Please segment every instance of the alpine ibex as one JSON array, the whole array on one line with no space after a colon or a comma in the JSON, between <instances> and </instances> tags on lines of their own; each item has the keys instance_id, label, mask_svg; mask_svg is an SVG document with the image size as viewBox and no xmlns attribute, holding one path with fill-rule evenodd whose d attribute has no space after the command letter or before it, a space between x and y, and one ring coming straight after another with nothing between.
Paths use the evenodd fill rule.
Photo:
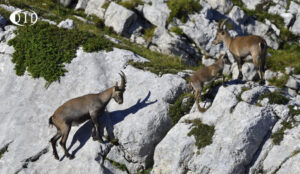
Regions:
<instances>
[{"instance_id":1,"label":"alpine ibex","mask_svg":"<svg viewBox=\"0 0 300 174\"><path fill-rule=\"evenodd\" d=\"M203 110L203 108L200 108L199 103L199 99L201 95L201 92L203 88L205 82L211 82L221 75L222 75L222 84L224 87L224 77L223 73L224 63L224 56L226 55L220 55L218 61L211 65L200 69L193 74L190 79L189 85L193 87L193 88L196 93L196 104L199 111L200 112L204 111Z\"/></svg>"},{"instance_id":2,"label":"alpine ibex","mask_svg":"<svg viewBox=\"0 0 300 174\"><path fill-rule=\"evenodd\" d=\"M107 105L112 98L119 104L123 104L123 94L125 90L126 84L126 76L122 71L121 78L121 83L119 87L117 81L114 87L109 88L102 92L95 94L89 94L76 98L69 100L59 107L49 119L49 126L54 124L57 129L57 133L52 137L50 141L52 145L54 157L57 159L59 159L56 148L56 143L59 138L62 137L60 143L63 149L65 154L69 159L73 159L74 155L69 154L66 148L66 143L71 126L74 125L80 124L84 122L89 119L91 119L93 124L92 134L93 140L98 140L101 142L103 142L102 138L99 135L99 130L98 117L103 114Z\"/></svg>"},{"instance_id":3,"label":"alpine ibex","mask_svg":"<svg viewBox=\"0 0 300 174\"><path fill-rule=\"evenodd\" d=\"M252 56L253 62L258 72L260 78L260 82L263 83L263 80L265 68L265 62L267 50L267 43L262 37L253 35L243 36L238 36L234 38L232 38L229 34L226 29L223 28L225 23L228 19L228 18L223 21L223 23L219 22L217 31L216 36L213 41L213 44L217 45L218 44L222 42L224 42L226 46L232 54L235 60L237 61L239 70L240 71L242 64L242 59L247 56L250 55ZM260 66L258 66L259 60L260 58Z\"/></svg>"}]
</instances>

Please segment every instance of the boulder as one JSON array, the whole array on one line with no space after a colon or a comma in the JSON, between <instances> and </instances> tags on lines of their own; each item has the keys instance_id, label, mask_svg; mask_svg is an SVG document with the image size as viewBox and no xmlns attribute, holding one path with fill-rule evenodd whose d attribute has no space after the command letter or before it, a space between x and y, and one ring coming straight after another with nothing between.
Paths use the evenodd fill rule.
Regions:
<instances>
[{"instance_id":1,"label":"boulder","mask_svg":"<svg viewBox=\"0 0 300 174\"><path fill-rule=\"evenodd\" d=\"M284 20L285 28L289 28L289 27L291 24L294 18L294 15L290 13L281 13L279 14Z\"/></svg>"},{"instance_id":2,"label":"boulder","mask_svg":"<svg viewBox=\"0 0 300 174\"><path fill-rule=\"evenodd\" d=\"M295 15L299 13L300 12L299 8L300 10L300 5L293 1L291 1L290 4L288 11L290 13Z\"/></svg>"},{"instance_id":3,"label":"boulder","mask_svg":"<svg viewBox=\"0 0 300 174\"><path fill-rule=\"evenodd\" d=\"M275 78L277 75L277 73L270 70L266 70L264 74L264 78L265 80L269 80Z\"/></svg>"},{"instance_id":4,"label":"boulder","mask_svg":"<svg viewBox=\"0 0 300 174\"><path fill-rule=\"evenodd\" d=\"M124 7L113 2L111 2L105 13L105 25L109 27L112 27L116 33L126 36L130 35L129 30L130 32L130 27L134 24L137 18L137 15L133 12L132 11L127 9Z\"/></svg>"},{"instance_id":5,"label":"boulder","mask_svg":"<svg viewBox=\"0 0 300 174\"><path fill-rule=\"evenodd\" d=\"M143 14L145 18L146 19L151 23L156 26L159 27L166 27L166 22L169 16L170 11L168 8L167 4L161 1L151 1L152 3L151 5L147 4L145 4L143 10Z\"/></svg>"},{"instance_id":6,"label":"boulder","mask_svg":"<svg viewBox=\"0 0 300 174\"><path fill-rule=\"evenodd\" d=\"M295 90L300 90L300 80L295 78L291 76L290 76L285 86L286 86Z\"/></svg>"},{"instance_id":7,"label":"boulder","mask_svg":"<svg viewBox=\"0 0 300 174\"><path fill-rule=\"evenodd\" d=\"M2 55L0 62L0 81L1 85L0 92L0 98L6 98L0 101L0 113L1 117L0 130L0 149L8 144L8 151L3 154L0 165L0 173L42 173L122 173L102 157L106 156L117 162L125 164L131 173L137 173L137 169L144 169L151 165L155 146L165 135L171 127L171 121L168 115L169 105L186 87L185 80L176 75L167 74L160 77L152 73L137 69L127 64L129 60L143 62L147 60L129 51L116 49L107 53L103 51L91 53L85 53L81 48L77 52L77 56L70 64L66 64L67 74L60 79L60 83L54 82L46 90L44 87L45 81L41 79L33 79L30 75L17 76L10 55ZM120 81L119 71L123 70L127 77L127 86L124 95L124 102L121 106L112 100L107 107L105 114L99 120L101 129L106 127L105 135L112 134L119 140L119 146L114 146L109 143L101 144L90 139L92 126L90 121L71 129L67 143L67 147L70 153L75 153L76 158L72 160L64 158L59 161L55 160L52 153L52 149L49 144L49 140L55 133L57 129L48 127L48 119L59 106L69 99L89 93L96 93L114 85L114 81ZM62 157L63 151L58 145L58 154Z\"/></svg>"},{"instance_id":8,"label":"boulder","mask_svg":"<svg viewBox=\"0 0 300 174\"><path fill-rule=\"evenodd\" d=\"M299 13L296 18L296 20L293 25L290 29L290 31L296 35L300 35L300 13Z\"/></svg>"},{"instance_id":9,"label":"boulder","mask_svg":"<svg viewBox=\"0 0 300 174\"><path fill-rule=\"evenodd\" d=\"M263 93L269 92L268 88L263 86L258 86L246 91L242 93L241 97L243 101L248 102L246 103L254 104L260 95L265 94Z\"/></svg>"},{"instance_id":10,"label":"boulder","mask_svg":"<svg viewBox=\"0 0 300 174\"><path fill-rule=\"evenodd\" d=\"M279 14L287 12L286 11L286 7L284 7L284 6L280 4L275 4L277 5L272 6L268 9L268 13L273 14Z\"/></svg>"},{"instance_id":11,"label":"boulder","mask_svg":"<svg viewBox=\"0 0 300 174\"><path fill-rule=\"evenodd\" d=\"M299 151L299 145L300 141L299 136L300 130L300 126L296 126L296 127L292 129L285 132L283 141L278 145L274 145L269 151L265 159L261 164L263 173L270 174L268 173L273 173L283 165L295 155L295 152ZM292 168L297 168L298 165L299 167L299 160L295 163L288 162L291 164L289 165L293 164L297 166L291 167ZM285 169L280 172L281 174L282 172L287 169ZM272 139L268 140L272 142ZM297 173L296 170L295 173ZM291 171L293 170L288 170Z\"/></svg>"},{"instance_id":12,"label":"boulder","mask_svg":"<svg viewBox=\"0 0 300 174\"><path fill-rule=\"evenodd\" d=\"M285 73L289 75L292 75L294 71L294 68L292 67L285 67Z\"/></svg>"},{"instance_id":13,"label":"boulder","mask_svg":"<svg viewBox=\"0 0 300 174\"><path fill-rule=\"evenodd\" d=\"M75 8L76 10L85 9L86 8L89 1L90 0L78 0L78 2Z\"/></svg>"},{"instance_id":14,"label":"boulder","mask_svg":"<svg viewBox=\"0 0 300 174\"><path fill-rule=\"evenodd\" d=\"M242 66L242 68L243 80L250 81L252 81L258 78L259 77L258 74L257 69L256 69L254 64L252 63L244 63Z\"/></svg>"},{"instance_id":15,"label":"boulder","mask_svg":"<svg viewBox=\"0 0 300 174\"><path fill-rule=\"evenodd\" d=\"M233 5L233 3L229 0L206 0L209 5L214 9L215 9L221 13L224 14L228 13L231 9Z\"/></svg>"},{"instance_id":16,"label":"boulder","mask_svg":"<svg viewBox=\"0 0 300 174\"><path fill-rule=\"evenodd\" d=\"M179 122L171 129L163 140L156 146L154 157L154 164L152 173L208 173L218 173L222 174L237 173L245 173L246 167L251 161L260 145L277 120L275 115L270 109L259 107L242 102L238 103L235 95L241 92L242 85L233 85L226 88L220 87L217 95L211 107L206 112L202 113L196 112L182 117ZM202 148L199 150L195 145L195 140L193 136L186 136L193 127L184 120L200 119L205 124L214 126L215 131L212 137L212 144ZM223 104L219 106L221 99Z\"/></svg>"},{"instance_id":17,"label":"boulder","mask_svg":"<svg viewBox=\"0 0 300 174\"><path fill-rule=\"evenodd\" d=\"M76 27L75 22L74 21L70 19L66 19L66 20L60 22L57 26L61 28L72 29Z\"/></svg>"},{"instance_id":18,"label":"boulder","mask_svg":"<svg viewBox=\"0 0 300 174\"><path fill-rule=\"evenodd\" d=\"M217 23L206 18L202 12L204 11L208 11L213 10L210 8L206 8L202 10L201 14L198 14L190 15L190 20L180 27L183 31L186 36L190 39L202 50L206 52L210 55L214 57L215 57L221 52L225 52L226 49L221 44L215 45L212 44L212 40L214 39L216 31L217 31Z\"/></svg>"},{"instance_id":19,"label":"boulder","mask_svg":"<svg viewBox=\"0 0 300 174\"><path fill-rule=\"evenodd\" d=\"M100 18L100 19L104 19L105 9L103 8L102 7L107 0L89 0L86 6L85 11L86 14L90 15L92 14Z\"/></svg>"},{"instance_id":20,"label":"boulder","mask_svg":"<svg viewBox=\"0 0 300 174\"><path fill-rule=\"evenodd\" d=\"M231 67L232 77L232 79L238 79L240 71L239 72L238 64L237 63L233 63Z\"/></svg>"},{"instance_id":21,"label":"boulder","mask_svg":"<svg viewBox=\"0 0 300 174\"><path fill-rule=\"evenodd\" d=\"M231 10L229 14L228 15L229 18L234 21L236 25L244 24L247 21L248 17L246 13L237 6L234 6Z\"/></svg>"},{"instance_id":22,"label":"boulder","mask_svg":"<svg viewBox=\"0 0 300 174\"><path fill-rule=\"evenodd\" d=\"M158 47L163 54L171 54L182 57L187 63L191 63L192 64L197 63L197 61L191 60L188 58L193 56L192 55L196 57L198 55L198 51L184 38L174 33L171 33L167 30L163 28L159 27L158 26L155 30L154 35L152 39L152 43L158 46Z\"/></svg>"}]
</instances>

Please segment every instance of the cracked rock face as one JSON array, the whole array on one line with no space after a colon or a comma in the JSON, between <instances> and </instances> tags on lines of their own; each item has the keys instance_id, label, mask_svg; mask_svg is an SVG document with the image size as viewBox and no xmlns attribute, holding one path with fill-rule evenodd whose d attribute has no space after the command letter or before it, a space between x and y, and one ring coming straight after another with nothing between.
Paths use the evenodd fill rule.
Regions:
<instances>
[{"instance_id":1,"label":"cracked rock face","mask_svg":"<svg viewBox=\"0 0 300 174\"><path fill-rule=\"evenodd\" d=\"M220 174L243 173L247 170L247 166L251 163L257 150L264 143L264 138L272 128L277 120L273 111L268 108L260 107L243 102L238 102L235 96L241 92L242 85L232 85L226 88L221 87L211 107L204 113L193 113L185 116L170 130L166 136L158 145L155 150L153 173L209 173ZM201 149L199 154L196 153L197 149L195 145L195 140L193 136L186 136L191 129L191 125L183 122L185 120L199 119L205 124L212 125L215 127L215 132L212 138L212 144ZM227 103L221 107L219 106L221 99L223 100L222 104Z\"/></svg>"},{"instance_id":2,"label":"cracked rock face","mask_svg":"<svg viewBox=\"0 0 300 174\"><path fill-rule=\"evenodd\" d=\"M0 161L0 173L14 173L19 170L29 173L74 173L122 173L106 160L104 162L105 167L101 166L104 155L119 163L124 163L130 172L135 172L139 169L144 169L150 165L155 146L164 136L171 127L171 121L168 115L168 106L186 87L185 81L177 75L164 75L160 77L154 74L137 69L130 66L126 66L129 60L143 62L147 60L129 51L116 49L109 53L104 52L86 53L79 49L71 64L65 65L68 72L66 76L62 77L60 83L54 82L48 89L44 89L45 81L41 79L33 79L28 75L16 76L10 54L5 53L1 55L0 64L0 98L6 100L0 100L0 113L1 117L0 130L0 148L6 144L12 142ZM67 143L70 153L75 153L76 158L72 160L63 157L62 148L58 145L58 153L62 160L60 161L55 160L52 154L52 149L49 145L49 140L56 132L55 128L48 128L48 119L59 106L69 99L90 93L96 93L112 86L117 81L121 81L118 73L122 70L126 74L128 83L124 96L124 103L119 105L112 100L107 107L106 114L100 118L100 128L106 127L105 135L112 134L119 140L120 146L113 146L109 143L101 144L90 139L92 126L90 121L76 127L72 127ZM115 153L114 149L119 149L121 153ZM45 148L48 152L42 153ZM28 167L23 169L24 165Z\"/></svg>"}]
</instances>

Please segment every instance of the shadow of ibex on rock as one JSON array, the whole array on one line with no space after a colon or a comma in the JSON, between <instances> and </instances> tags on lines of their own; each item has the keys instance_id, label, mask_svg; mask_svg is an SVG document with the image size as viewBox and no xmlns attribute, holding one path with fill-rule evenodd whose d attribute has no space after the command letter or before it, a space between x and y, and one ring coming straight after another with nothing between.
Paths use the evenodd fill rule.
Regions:
<instances>
[{"instance_id":1,"label":"shadow of ibex on rock","mask_svg":"<svg viewBox=\"0 0 300 174\"><path fill-rule=\"evenodd\" d=\"M147 102L151 95L151 92L149 91L146 97L141 101L141 99L138 99L137 103L127 109L114 111L109 113L110 112L106 112L99 120L100 129L104 129L105 126L107 131L107 132L110 138L114 138L113 131L113 126L122 121L127 116L130 114L134 114L138 112L140 110L144 108L157 102L157 100L153 101L147 103ZM74 150L72 151L72 155L75 155L86 143L91 136L92 134L92 128L93 126L91 121L87 121L84 125L79 128L74 135L71 143L69 147L68 146L68 151L74 146L77 141L80 143L78 147ZM65 159L63 157L61 160Z\"/></svg>"}]
</instances>

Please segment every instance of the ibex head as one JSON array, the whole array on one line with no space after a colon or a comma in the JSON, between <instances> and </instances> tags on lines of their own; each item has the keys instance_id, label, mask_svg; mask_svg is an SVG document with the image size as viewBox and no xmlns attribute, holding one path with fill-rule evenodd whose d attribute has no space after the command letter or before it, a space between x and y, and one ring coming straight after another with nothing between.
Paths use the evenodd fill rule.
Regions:
<instances>
[{"instance_id":1,"label":"ibex head","mask_svg":"<svg viewBox=\"0 0 300 174\"><path fill-rule=\"evenodd\" d=\"M122 70L120 74L119 74L121 77L121 82L120 86L118 86L118 82L115 83L114 90L112 97L115 101L116 102L119 104L122 104L123 102L123 94L125 91L126 84L127 80L126 82L126 77L123 71Z\"/></svg>"},{"instance_id":2,"label":"ibex head","mask_svg":"<svg viewBox=\"0 0 300 174\"><path fill-rule=\"evenodd\" d=\"M227 36L228 38L228 34L226 30L227 29L222 28L224 27L224 25L228 19L229 18L225 19L222 23L221 20L218 24L218 27L216 35L213 41L213 44L217 45L218 44L224 41Z\"/></svg>"}]
</instances>

